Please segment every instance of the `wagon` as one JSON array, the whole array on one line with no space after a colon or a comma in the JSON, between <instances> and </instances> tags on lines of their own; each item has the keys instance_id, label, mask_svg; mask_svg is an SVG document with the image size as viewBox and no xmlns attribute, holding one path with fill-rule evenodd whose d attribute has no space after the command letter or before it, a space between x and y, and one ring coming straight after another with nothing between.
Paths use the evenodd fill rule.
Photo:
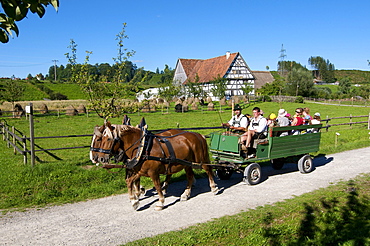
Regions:
<instances>
[{"instance_id":1,"label":"wagon","mask_svg":"<svg viewBox=\"0 0 370 246\"><path fill-rule=\"evenodd\" d=\"M246 150L243 150L242 146L239 142L240 135L233 135L217 132L210 134L210 151L214 160L214 166L216 173L220 179L229 179L235 170L244 172L243 181L251 185L258 184L261 180L261 168L258 162L264 160L271 160L272 167L277 170L281 169L286 161L297 163L300 173L310 173L313 169L312 157L308 154L319 150L321 132L317 131L323 125L319 124L317 125L287 126L288 127L269 127L267 138L254 140L255 158L246 158ZM293 135L279 136L284 132L293 132L297 132L297 135Z\"/></svg>"}]
</instances>

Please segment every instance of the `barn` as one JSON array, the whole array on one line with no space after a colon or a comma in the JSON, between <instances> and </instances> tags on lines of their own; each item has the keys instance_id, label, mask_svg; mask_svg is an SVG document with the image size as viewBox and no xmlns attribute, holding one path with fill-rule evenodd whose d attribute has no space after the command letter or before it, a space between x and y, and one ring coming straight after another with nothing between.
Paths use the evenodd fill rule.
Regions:
<instances>
[{"instance_id":1,"label":"barn","mask_svg":"<svg viewBox=\"0 0 370 246\"><path fill-rule=\"evenodd\" d=\"M246 86L251 86L253 89L251 94L254 94L254 90L266 83L272 82L273 78L269 72L251 71L247 64L239 52L234 53L226 52L226 55L208 59L183 59L181 58L177 60L173 81L177 84L186 85L188 81L201 83L208 95L212 96L211 89L213 88L212 81L219 77L227 79L227 83L226 97L237 95L245 95L242 89Z\"/></svg>"}]
</instances>

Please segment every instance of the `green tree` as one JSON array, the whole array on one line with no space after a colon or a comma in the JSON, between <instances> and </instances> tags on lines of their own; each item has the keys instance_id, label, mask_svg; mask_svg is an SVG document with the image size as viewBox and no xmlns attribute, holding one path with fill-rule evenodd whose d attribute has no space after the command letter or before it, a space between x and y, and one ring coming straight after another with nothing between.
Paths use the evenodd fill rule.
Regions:
<instances>
[{"instance_id":1,"label":"green tree","mask_svg":"<svg viewBox=\"0 0 370 246\"><path fill-rule=\"evenodd\" d=\"M313 81L312 73L309 71L299 68L300 69L293 68L291 72L289 73L287 77L287 81L285 89L288 95L294 96L298 96L309 97L313 91L314 84Z\"/></svg>"},{"instance_id":2,"label":"green tree","mask_svg":"<svg viewBox=\"0 0 370 246\"><path fill-rule=\"evenodd\" d=\"M339 86L338 91L343 94L349 94L351 90L351 84L352 84L349 78L347 77L343 78L339 81Z\"/></svg>"},{"instance_id":3,"label":"green tree","mask_svg":"<svg viewBox=\"0 0 370 246\"><path fill-rule=\"evenodd\" d=\"M333 64L328 60L326 60L319 56L315 56L317 57L310 57L308 61L308 62L312 67L314 70L314 76L318 79L322 80L328 83L332 83L336 81L334 74L335 68Z\"/></svg>"},{"instance_id":4,"label":"green tree","mask_svg":"<svg viewBox=\"0 0 370 246\"><path fill-rule=\"evenodd\" d=\"M278 71L280 71L284 70L284 73L285 75L292 71L293 68L298 69L308 70L307 68L301 65L301 64L294 61L279 61L278 64Z\"/></svg>"},{"instance_id":5,"label":"green tree","mask_svg":"<svg viewBox=\"0 0 370 246\"><path fill-rule=\"evenodd\" d=\"M213 79L213 80L209 82L213 85L211 91L213 95L213 96L217 97L220 99L224 97L227 89L227 79L222 77L221 78L218 74L218 77Z\"/></svg>"},{"instance_id":6,"label":"green tree","mask_svg":"<svg viewBox=\"0 0 370 246\"><path fill-rule=\"evenodd\" d=\"M41 19L43 17L46 11L45 9L49 4L53 6L57 12L59 5L59 0L0 0L1 6L5 13L0 13L0 42L5 43L9 42L9 36L13 36L13 31L18 37L19 33L19 30L16 22L20 21L27 16L29 9L32 13L36 13Z\"/></svg>"},{"instance_id":7,"label":"green tree","mask_svg":"<svg viewBox=\"0 0 370 246\"><path fill-rule=\"evenodd\" d=\"M23 95L25 90L21 83L13 80L7 80L4 85L4 89L1 93L0 95L0 99L6 101L11 102L14 109L14 102L20 100L20 99Z\"/></svg>"},{"instance_id":8,"label":"green tree","mask_svg":"<svg viewBox=\"0 0 370 246\"><path fill-rule=\"evenodd\" d=\"M122 30L116 37L118 41L118 53L117 58L114 58L115 62L114 66L116 70L112 79L111 83L106 83L106 78L103 76L98 79L98 74L96 66L88 64L90 56L93 52L86 51L86 56L84 64L77 64L76 49L77 45L72 39L69 47L72 52L71 54L67 53L66 55L72 69L72 80L80 85L82 89L88 96L91 108L102 118L107 119L111 117L120 115L121 113L120 108L124 107L122 99L133 97L138 91L138 87L136 83L126 80L132 76L127 74L131 72L132 67L131 65L128 69L127 66L133 64L127 60L136 52L132 51L128 51L124 47L123 43L124 39L128 38L125 33L126 23L124 23Z\"/></svg>"},{"instance_id":9,"label":"green tree","mask_svg":"<svg viewBox=\"0 0 370 246\"><path fill-rule=\"evenodd\" d=\"M274 81L271 83L267 83L263 86L260 88L256 90L256 92L262 95L282 95L285 93L284 90L286 84L285 79L284 77L280 76L280 74L274 71L270 73L274 76Z\"/></svg>"}]
</instances>

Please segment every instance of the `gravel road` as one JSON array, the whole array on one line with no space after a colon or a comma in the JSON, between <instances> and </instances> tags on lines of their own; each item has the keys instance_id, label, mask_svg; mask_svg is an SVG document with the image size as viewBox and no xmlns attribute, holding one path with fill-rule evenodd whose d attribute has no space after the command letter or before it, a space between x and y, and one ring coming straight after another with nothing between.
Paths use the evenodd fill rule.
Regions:
<instances>
[{"instance_id":1,"label":"gravel road","mask_svg":"<svg viewBox=\"0 0 370 246\"><path fill-rule=\"evenodd\" d=\"M262 167L263 177L262 182L255 186L249 186L241 182L243 174L233 174L232 178L227 181L217 180L218 186L222 189L222 193L216 196L212 195L206 179L199 179L193 189L192 197L188 201L180 202L179 198L185 186L184 181L171 184L166 198L164 210L158 212L154 210L155 203L158 198L151 189L142 197L138 211L133 210L126 194L60 206L55 206L42 209L33 209L26 212L14 212L0 217L0 245L116 245L166 232L183 228L226 215L236 214L238 212L266 204L270 204L297 196L324 187L342 180L348 180L360 174L369 172L370 147L361 149L348 151L314 159L315 169L309 174L300 174L295 164L286 164L282 170L277 171L269 167Z\"/></svg>"}]
</instances>

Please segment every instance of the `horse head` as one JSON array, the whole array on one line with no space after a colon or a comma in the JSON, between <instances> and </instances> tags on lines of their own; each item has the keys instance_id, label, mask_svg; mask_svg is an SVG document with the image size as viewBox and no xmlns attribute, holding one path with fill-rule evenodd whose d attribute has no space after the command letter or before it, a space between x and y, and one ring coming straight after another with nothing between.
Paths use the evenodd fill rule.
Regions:
<instances>
[{"instance_id":1,"label":"horse head","mask_svg":"<svg viewBox=\"0 0 370 246\"><path fill-rule=\"evenodd\" d=\"M102 138L102 134L105 129L105 125L101 126L96 126L94 129L94 133L92 139L90 150L90 159L94 164L98 163L98 155L100 148Z\"/></svg>"}]
</instances>

